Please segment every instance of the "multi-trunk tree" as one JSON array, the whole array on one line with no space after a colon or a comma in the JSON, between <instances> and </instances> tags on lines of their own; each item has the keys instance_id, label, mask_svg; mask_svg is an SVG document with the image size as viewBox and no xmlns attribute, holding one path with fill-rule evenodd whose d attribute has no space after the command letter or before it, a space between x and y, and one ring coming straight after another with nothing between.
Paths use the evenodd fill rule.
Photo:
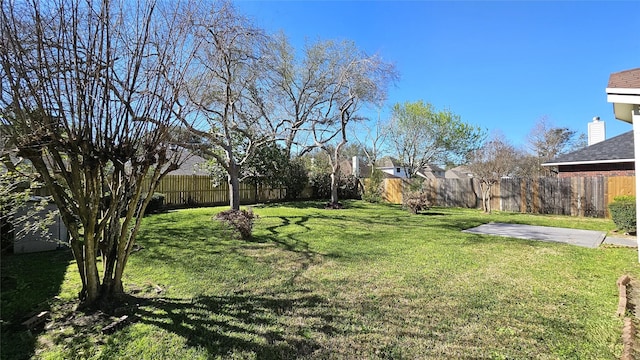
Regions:
<instances>
[{"instance_id":1,"label":"multi-trunk tree","mask_svg":"<svg viewBox=\"0 0 640 360\"><path fill-rule=\"evenodd\" d=\"M19 157L27 159L36 170L58 208L71 237L70 242L82 283L79 295L82 305L108 307L115 296L123 291L122 276L147 204L159 180L169 171L177 166L177 152L171 148L172 128L183 113L176 90L183 85L190 48L189 29L185 20L189 8L169 7L169 3L149 1L134 3L111 1L35 1L29 2L2 2L0 23L1 41L0 46L1 86L0 111L1 130Z\"/></svg>"}]
</instances>

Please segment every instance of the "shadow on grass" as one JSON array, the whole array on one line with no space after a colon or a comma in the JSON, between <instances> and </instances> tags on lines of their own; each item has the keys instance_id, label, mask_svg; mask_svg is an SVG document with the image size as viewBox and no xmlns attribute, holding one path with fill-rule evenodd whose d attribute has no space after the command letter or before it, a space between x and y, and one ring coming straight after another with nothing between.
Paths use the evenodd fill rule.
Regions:
<instances>
[{"instance_id":1,"label":"shadow on grass","mask_svg":"<svg viewBox=\"0 0 640 360\"><path fill-rule=\"evenodd\" d=\"M0 272L1 276L0 293L1 302L0 311L1 324L0 329L2 346L0 352L0 359L29 359L34 355L36 339L21 323L29 317L41 311L51 310L51 299L59 293L68 267L73 259L70 250L58 250L40 253L12 255L2 255Z\"/></svg>"},{"instance_id":2,"label":"shadow on grass","mask_svg":"<svg viewBox=\"0 0 640 360\"><path fill-rule=\"evenodd\" d=\"M323 199L321 200L295 201L286 202L268 203L253 205L252 206L256 208L280 208L285 207L299 209L311 209L334 210L336 209L327 209L326 206L330 201L329 199ZM343 206L342 209L368 209L371 205L363 201L351 199L342 199L338 202ZM383 203L375 205L379 207L383 206L396 207L396 205Z\"/></svg>"},{"instance_id":3,"label":"shadow on grass","mask_svg":"<svg viewBox=\"0 0 640 360\"><path fill-rule=\"evenodd\" d=\"M201 296L191 299L159 298L130 300L140 302L140 307L135 311L139 322L161 328L186 340L188 346L205 349L209 358L224 357L234 353L249 353L259 359L292 359L308 356L321 347L314 338L332 335L336 331L332 325L335 320L332 314L335 310L329 306L325 299L311 293L297 292L299 293L255 295L246 293L238 293L226 296ZM128 341L118 341L106 345L103 354L108 357L118 353L117 345ZM127 330L115 335L121 337L127 337Z\"/></svg>"},{"instance_id":4,"label":"shadow on grass","mask_svg":"<svg viewBox=\"0 0 640 360\"><path fill-rule=\"evenodd\" d=\"M257 208L279 208L286 207L298 209L324 209L324 204L327 203L322 201L316 200L311 200L307 201L300 201L282 202L264 203L260 204L252 205L252 207Z\"/></svg>"},{"instance_id":5,"label":"shadow on grass","mask_svg":"<svg viewBox=\"0 0 640 360\"><path fill-rule=\"evenodd\" d=\"M447 215L447 214L440 212L436 212L428 210L427 211L423 211L418 213L418 215L429 216L443 216Z\"/></svg>"}]
</instances>

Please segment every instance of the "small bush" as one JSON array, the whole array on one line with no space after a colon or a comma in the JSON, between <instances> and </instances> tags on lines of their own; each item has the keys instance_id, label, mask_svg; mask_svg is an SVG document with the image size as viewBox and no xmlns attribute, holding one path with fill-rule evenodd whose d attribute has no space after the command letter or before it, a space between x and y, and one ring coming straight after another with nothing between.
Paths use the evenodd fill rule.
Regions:
<instances>
[{"instance_id":1,"label":"small bush","mask_svg":"<svg viewBox=\"0 0 640 360\"><path fill-rule=\"evenodd\" d=\"M609 204L609 209L612 219L620 231L624 231L626 233L636 233L636 198L633 196L621 196L615 198L613 203Z\"/></svg>"},{"instance_id":2,"label":"small bush","mask_svg":"<svg viewBox=\"0 0 640 360\"><path fill-rule=\"evenodd\" d=\"M363 194L362 199L368 202L373 203L378 203L382 202L383 198L384 188L384 177L383 171L375 167L374 167L372 171L371 176Z\"/></svg>"},{"instance_id":3,"label":"small bush","mask_svg":"<svg viewBox=\"0 0 640 360\"><path fill-rule=\"evenodd\" d=\"M312 188L313 194L313 198L318 199L326 199L330 197L331 191L330 185L331 183L330 175L322 173L316 173L311 176L310 181Z\"/></svg>"},{"instance_id":4,"label":"small bush","mask_svg":"<svg viewBox=\"0 0 640 360\"><path fill-rule=\"evenodd\" d=\"M238 233L242 239L246 240L251 239L252 235L252 230L254 221L257 216L253 214L252 210L250 209L248 210L229 210L218 213L215 218L219 220L227 223L235 229Z\"/></svg>"},{"instance_id":5,"label":"small bush","mask_svg":"<svg viewBox=\"0 0 640 360\"><path fill-rule=\"evenodd\" d=\"M421 211L429 209L430 205L427 195L423 192L411 192L405 197L403 206L413 214L417 214Z\"/></svg>"},{"instance_id":6,"label":"small bush","mask_svg":"<svg viewBox=\"0 0 640 360\"><path fill-rule=\"evenodd\" d=\"M383 199L381 191L368 191L366 189L362 196L362 200L363 200L370 203L381 203Z\"/></svg>"},{"instance_id":7,"label":"small bush","mask_svg":"<svg viewBox=\"0 0 640 360\"><path fill-rule=\"evenodd\" d=\"M340 175L339 180L338 196L342 199L361 199L360 184L358 178L352 175Z\"/></svg>"},{"instance_id":8,"label":"small bush","mask_svg":"<svg viewBox=\"0 0 640 360\"><path fill-rule=\"evenodd\" d=\"M164 205L165 195L161 193L153 193L152 197L147 206L145 210L145 214L149 214L161 212L163 209Z\"/></svg>"}]
</instances>

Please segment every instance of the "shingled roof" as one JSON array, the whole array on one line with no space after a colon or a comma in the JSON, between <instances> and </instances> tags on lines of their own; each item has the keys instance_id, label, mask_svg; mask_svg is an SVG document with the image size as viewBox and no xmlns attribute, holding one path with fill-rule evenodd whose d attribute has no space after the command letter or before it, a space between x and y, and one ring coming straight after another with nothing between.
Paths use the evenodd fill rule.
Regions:
<instances>
[{"instance_id":1,"label":"shingled roof","mask_svg":"<svg viewBox=\"0 0 640 360\"><path fill-rule=\"evenodd\" d=\"M544 166L571 165L602 163L608 163L629 162L634 161L634 145L633 130L573 152L559 156L552 160L541 165Z\"/></svg>"},{"instance_id":2,"label":"shingled roof","mask_svg":"<svg viewBox=\"0 0 640 360\"><path fill-rule=\"evenodd\" d=\"M607 88L640 88L640 68L635 68L610 74L608 85Z\"/></svg>"},{"instance_id":3,"label":"shingled roof","mask_svg":"<svg viewBox=\"0 0 640 360\"><path fill-rule=\"evenodd\" d=\"M211 175L211 171L206 168L207 160L197 155L189 153L184 152L180 154L180 168L171 172L167 175Z\"/></svg>"}]
</instances>

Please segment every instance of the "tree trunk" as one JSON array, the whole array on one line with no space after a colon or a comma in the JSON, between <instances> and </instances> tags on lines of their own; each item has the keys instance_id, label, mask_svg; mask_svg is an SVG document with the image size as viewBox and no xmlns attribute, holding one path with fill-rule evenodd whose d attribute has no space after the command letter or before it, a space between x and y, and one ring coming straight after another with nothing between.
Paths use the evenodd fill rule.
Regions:
<instances>
[{"instance_id":1,"label":"tree trunk","mask_svg":"<svg viewBox=\"0 0 640 360\"><path fill-rule=\"evenodd\" d=\"M99 298L100 294L100 281L97 266L97 259L96 261L97 251L94 235L90 233L85 235L83 250L84 250L84 267L86 275L86 296L83 302L85 305L90 306L94 305Z\"/></svg>"},{"instance_id":2,"label":"tree trunk","mask_svg":"<svg viewBox=\"0 0 640 360\"><path fill-rule=\"evenodd\" d=\"M79 273L81 278L82 288L78 294L78 298L83 302L86 298L86 282L87 284L84 257L84 251L83 247L82 242L72 237L70 244Z\"/></svg>"},{"instance_id":3,"label":"tree trunk","mask_svg":"<svg viewBox=\"0 0 640 360\"><path fill-rule=\"evenodd\" d=\"M239 177L239 170L237 165L231 164L229 168L228 174L229 194L230 208L233 210L240 210L240 191L239 186L240 188Z\"/></svg>"},{"instance_id":4,"label":"tree trunk","mask_svg":"<svg viewBox=\"0 0 640 360\"><path fill-rule=\"evenodd\" d=\"M339 200L338 197L338 175L336 171L334 170L331 174L331 203L333 204L337 204Z\"/></svg>"},{"instance_id":5,"label":"tree trunk","mask_svg":"<svg viewBox=\"0 0 640 360\"><path fill-rule=\"evenodd\" d=\"M484 211L485 213L490 214L491 212L491 185L488 184L483 191L483 195Z\"/></svg>"}]
</instances>

